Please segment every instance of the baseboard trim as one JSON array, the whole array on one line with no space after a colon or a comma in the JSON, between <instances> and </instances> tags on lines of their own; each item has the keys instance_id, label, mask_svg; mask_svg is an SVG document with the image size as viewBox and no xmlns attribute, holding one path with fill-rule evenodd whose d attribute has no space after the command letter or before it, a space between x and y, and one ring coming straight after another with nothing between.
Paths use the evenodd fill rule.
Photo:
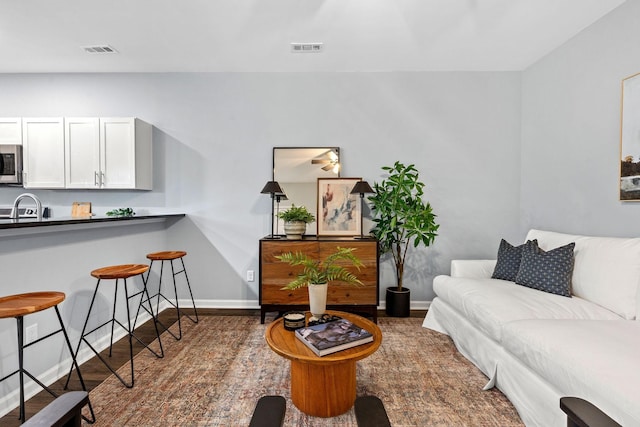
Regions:
<instances>
[{"instance_id":1,"label":"baseboard trim","mask_svg":"<svg viewBox=\"0 0 640 427\"><path fill-rule=\"evenodd\" d=\"M195 301L197 308L228 309L260 309L260 306L257 300L219 300L199 299ZM411 301L410 308L412 310L426 310L430 307L431 301ZM179 300L179 304L181 308L190 308L192 305L190 298L183 300ZM384 311L386 305L385 301L381 301L377 308Z\"/></svg>"}]
</instances>

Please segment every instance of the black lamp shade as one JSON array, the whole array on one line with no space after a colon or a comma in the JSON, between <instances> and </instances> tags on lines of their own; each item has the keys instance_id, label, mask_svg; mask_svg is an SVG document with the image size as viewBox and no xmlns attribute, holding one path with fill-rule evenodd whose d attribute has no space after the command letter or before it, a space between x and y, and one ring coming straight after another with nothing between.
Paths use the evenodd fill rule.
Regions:
<instances>
[{"instance_id":1,"label":"black lamp shade","mask_svg":"<svg viewBox=\"0 0 640 427\"><path fill-rule=\"evenodd\" d=\"M368 183L367 181L358 181L355 185L351 191L351 194L357 194L374 193L373 189L371 187Z\"/></svg>"},{"instance_id":2,"label":"black lamp shade","mask_svg":"<svg viewBox=\"0 0 640 427\"><path fill-rule=\"evenodd\" d=\"M261 192L261 194L275 194L279 193L283 195L284 193L277 181L268 181L264 187Z\"/></svg>"}]
</instances>

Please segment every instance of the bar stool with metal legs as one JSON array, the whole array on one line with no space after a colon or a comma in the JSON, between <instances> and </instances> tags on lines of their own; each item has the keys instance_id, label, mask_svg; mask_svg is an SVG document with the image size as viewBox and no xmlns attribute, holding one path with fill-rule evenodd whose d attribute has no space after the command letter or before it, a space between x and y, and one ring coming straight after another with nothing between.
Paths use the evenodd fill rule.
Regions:
<instances>
[{"instance_id":1,"label":"bar stool with metal legs","mask_svg":"<svg viewBox=\"0 0 640 427\"><path fill-rule=\"evenodd\" d=\"M92 271L91 275L98 279L75 354L76 357L83 341L115 376L128 388L134 387L134 360L132 339L135 339L157 357L162 358L164 354L159 332L155 321L153 322L159 344L159 352L154 351L150 346L139 339L134 333L135 328L142 303L150 299L146 286L144 274L148 270L148 266L143 264L126 264L100 268ZM127 382L122 378L89 342L86 337L104 326L111 324L111 334L109 350L109 358L112 354L113 339L115 324L117 324L127 332L129 344L131 380ZM112 318L91 330L87 332L87 327L100 285L103 280L112 280L115 279ZM119 279L123 279L127 320L125 325L116 318L116 309L118 298ZM130 295L127 284L127 279L139 275L143 278L143 290ZM129 301L139 295L141 299L132 325ZM149 309L145 308L155 320L152 307L149 302ZM68 384L71 373L67 377Z\"/></svg>"},{"instance_id":2,"label":"bar stool with metal legs","mask_svg":"<svg viewBox=\"0 0 640 427\"><path fill-rule=\"evenodd\" d=\"M87 392L86 387L59 311L58 306L66 297L63 292L50 292L34 292L0 297L0 318L16 317L17 325L18 349L18 369L0 380L1 382L16 374L19 374L19 391L20 395L19 420L25 422L25 416L24 375L26 375L55 398L59 396L24 368L24 349L36 344L62 331L68 349L72 358L72 371L74 366L83 390ZM27 344L24 343L24 316L45 310L54 307L59 323L61 328ZM95 422L95 416L90 401L88 404L92 419L84 418L90 423Z\"/></svg>"},{"instance_id":3,"label":"bar stool with metal legs","mask_svg":"<svg viewBox=\"0 0 640 427\"><path fill-rule=\"evenodd\" d=\"M190 296L195 316L195 319L186 313L184 313L193 323L198 323L199 319L191 288L183 258L187 253L184 251L161 251L147 254L147 258L151 261L147 275L147 284L153 265L154 261L161 261L158 291L150 298L157 298L156 305L156 313L158 313L161 298L166 301L176 309L178 318L178 334L173 333L169 328L157 320L161 327L172 335L176 340L180 340L182 336L181 321L182 312L179 303L176 276L183 273ZM162 287L163 269L165 261L170 261L171 269L173 279L173 283L175 302L166 297L162 292ZM173 261L178 259L181 261L182 270L175 272Z\"/></svg>"}]
</instances>

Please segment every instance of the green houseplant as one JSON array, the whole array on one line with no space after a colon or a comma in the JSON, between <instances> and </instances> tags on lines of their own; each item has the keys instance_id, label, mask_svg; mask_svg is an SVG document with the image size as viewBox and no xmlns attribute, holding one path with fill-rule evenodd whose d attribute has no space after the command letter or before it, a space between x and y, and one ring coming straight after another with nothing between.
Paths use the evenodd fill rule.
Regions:
<instances>
[{"instance_id":1,"label":"green houseplant","mask_svg":"<svg viewBox=\"0 0 640 427\"><path fill-rule=\"evenodd\" d=\"M410 289L404 287L403 280L406 256L410 245L417 247L421 245L428 247L434 242L439 226L435 221L436 216L433 212L430 203L423 200L425 184L419 180L419 173L413 164L407 166L397 161L391 166L385 166L381 168L389 175L379 183L374 183L374 194L368 198L373 214L374 227L370 232L378 239L381 253L392 253L396 276L396 286L387 288L387 301L386 312L392 316L409 316Z\"/></svg>"},{"instance_id":2,"label":"green houseplant","mask_svg":"<svg viewBox=\"0 0 640 427\"><path fill-rule=\"evenodd\" d=\"M287 252L275 257L279 260L294 266L302 266L302 270L298 273L296 278L287 285L283 290L294 290L303 287L308 287L311 314L318 319L325 312L328 281L338 281L353 285L362 285L361 281L343 265L338 264L338 261L346 261L359 270L364 264L352 253L357 249L336 247L336 251L322 259L313 258L303 252Z\"/></svg>"},{"instance_id":3,"label":"green houseplant","mask_svg":"<svg viewBox=\"0 0 640 427\"><path fill-rule=\"evenodd\" d=\"M284 228L287 239L296 240L300 240L305 232L307 224L315 221L315 216L309 212L305 206L295 206L293 203L290 208L278 213L277 216L284 221Z\"/></svg>"}]
</instances>

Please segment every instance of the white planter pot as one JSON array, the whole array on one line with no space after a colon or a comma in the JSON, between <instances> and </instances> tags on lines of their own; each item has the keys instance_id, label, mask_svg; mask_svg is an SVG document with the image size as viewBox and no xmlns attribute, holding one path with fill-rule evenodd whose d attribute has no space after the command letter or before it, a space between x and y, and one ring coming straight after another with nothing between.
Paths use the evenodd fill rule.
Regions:
<instances>
[{"instance_id":1,"label":"white planter pot","mask_svg":"<svg viewBox=\"0 0 640 427\"><path fill-rule=\"evenodd\" d=\"M306 232L306 228L307 224L302 221L294 221L290 222L284 222L284 229L287 239L292 240L302 240L302 235Z\"/></svg>"},{"instance_id":2,"label":"white planter pot","mask_svg":"<svg viewBox=\"0 0 640 427\"><path fill-rule=\"evenodd\" d=\"M326 310L326 306L327 294L328 282L323 284L309 284L308 287L310 306L310 311L315 318L318 319L324 314Z\"/></svg>"}]
</instances>

